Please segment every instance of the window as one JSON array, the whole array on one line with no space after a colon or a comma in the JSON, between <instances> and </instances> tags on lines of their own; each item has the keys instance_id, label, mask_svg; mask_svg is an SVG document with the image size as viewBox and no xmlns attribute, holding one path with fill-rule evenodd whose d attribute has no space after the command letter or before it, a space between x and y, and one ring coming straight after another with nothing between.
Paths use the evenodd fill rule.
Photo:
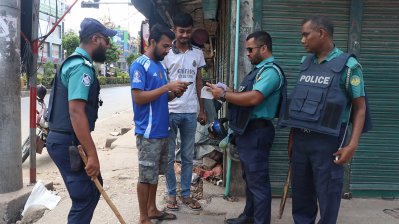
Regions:
<instances>
[{"instance_id":1,"label":"window","mask_svg":"<svg viewBox=\"0 0 399 224\"><path fill-rule=\"evenodd\" d=\"M54 31L52 35L54 35L54 37L59 38L63 37L62 36L62 30L60 25L57 25L57 26ZM53 25L55 25L54 23Z\"/></svg>"},{"instance_id":2,"label":"window","mask_svg":"<svg viewBox=\"0 0 399 224\"><path fill-rule=\"evenodd\" d=\"M61 58L61 45L53 44L52 45L52 58Z\"/></svg>"},{"instance_id":3,"label":"window","mask_svg":"<svg viewBox=\"0 0 399 224\"><path fill-rule=\"evenodd\" d=\"M39 53L39 57L50 57L50 53L49 49L50 47L50 43L45 42L43 45L43 46Z\"/></svg>"}]
</instances>

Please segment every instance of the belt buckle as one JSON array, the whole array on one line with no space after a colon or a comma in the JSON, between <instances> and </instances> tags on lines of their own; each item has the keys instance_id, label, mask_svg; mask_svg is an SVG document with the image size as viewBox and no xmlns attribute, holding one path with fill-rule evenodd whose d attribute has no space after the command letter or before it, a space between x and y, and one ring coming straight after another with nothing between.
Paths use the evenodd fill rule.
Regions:
<instances>
[{"instance_id":1,"label":"belt buckle","mask_svg":"<svg viewBox=\"0 0 399 224\"><path fill-rule=\"evenodd\" d=\"M310 130L305 128L301 128L302 132L306 133L310 133L311 131Z\"/></svg>"}]
</instances>

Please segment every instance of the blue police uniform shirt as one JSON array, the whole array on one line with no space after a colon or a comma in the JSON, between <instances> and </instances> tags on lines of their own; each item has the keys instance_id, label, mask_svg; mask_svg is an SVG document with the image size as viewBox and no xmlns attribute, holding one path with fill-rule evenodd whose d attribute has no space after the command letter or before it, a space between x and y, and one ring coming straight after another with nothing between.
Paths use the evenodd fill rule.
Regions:
<instances>
[{"instance_id":1,"label":"blue police uniform shirt","mask_svg":"<svg viewBox=\"0 0 399 224\"><path fill-rule=\"evenodd\" d=\"M134 114L135 130L135 134L142 135L146 138L165 138L169 136L168 131L169 124L168 123L169 119L168 106L168 93L164 93L158 98L150 103L139 105L136 104L133 97L132 98ZM154 61L145 55L142 55L133 62L129 71L132 90L136 89L144 91L150 91L162 87L168 83L166 71L162 64L159 62Z\"/></svg>"},{"instance_id":2,"label":"blue police uniform shirt","mask_svg":"<svg viewBox=\"0 0 399 224\"><path fill-rule=\"evenodd\" d=\"M93 70L89 67L92 67L93 62L90 56L83 48L77 47L74 53L77 53L85 57L90 61L87 61L81 58L76 58L66 61L62 68L61 75L61 81L64 86L68 89L68 101L75 100L79 99L87 101L90 89L93 82L93 75L94 77ZM88 66L84 65L85 62ZM84 60L84 63L81 61Z\"/></svg>"},{"instance_id":3,"label":"blue police uniform shirt","mask_svg":"<svg viewBox=\"0 0 399 224\"><path fill-rule=\"evenodd\" d=\"M348 94L348 98L349 102L345 110L343 115L342 122L344 123L348 121L350 104L351 104L351 100L361 97L365 96L364 80L361 66L359 62L354 58L350 57L346 64L346 68L343 73L340 80L340 86L342 90ZM334 48L326 57L321 63L330 61L339 56L344 52L338 48L334 47ZM350 77L349 78L348 89L346 89L346 82L348 69L351 69ZM317 64L319 62L316 56L313 63ZM305 60L306 56L302 58L301 64Z\"/></svg>"},{"instance_id":4,"label":"blue police uniform shirt","mask_svg":"<svg viewBox=\"0 0 399 224\"><path fill-rule=\"evenodd\" d=\"M253 90L259 91L265 98L262 103L254 107L252 114L251 119L263 118L264 119L270 120L275 117L280 98L280 90L278 89L281 85L282 78L275 68L271 67L264 70L261 74L257 74L254 81ZM274 57L269 57L256 65L256 68L260 68L269 63L274 62Z\"/></svg>"}]
</instances>

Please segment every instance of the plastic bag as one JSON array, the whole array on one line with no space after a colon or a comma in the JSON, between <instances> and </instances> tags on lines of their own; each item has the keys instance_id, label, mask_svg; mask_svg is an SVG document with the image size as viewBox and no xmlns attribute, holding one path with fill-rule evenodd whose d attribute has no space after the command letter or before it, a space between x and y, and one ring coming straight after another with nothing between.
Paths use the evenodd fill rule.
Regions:
<instances>
[{"instance_id":1,"label":"plastic bag","mask_svg":"<svg viewBox=\"0 0 399 224\"><path fill-rule=\"evenodd\" d=\"M31 193L24 207L22 214L23 217L25 213L30 206L35 205L42 205L51 210L54 209L61 199L61 197L54 194L51 191L47 190L43 183L40 181L38 181L33 188Z\"/></svg>"}]
</instances>

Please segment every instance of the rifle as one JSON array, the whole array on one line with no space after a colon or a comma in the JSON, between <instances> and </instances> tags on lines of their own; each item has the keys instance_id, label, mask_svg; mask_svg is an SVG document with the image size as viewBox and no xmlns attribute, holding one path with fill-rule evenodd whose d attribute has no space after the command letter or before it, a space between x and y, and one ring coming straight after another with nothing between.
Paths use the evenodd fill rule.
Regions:
<instances>
[{"instance_id":1,"label":"rifle","mask_svg":"<svg viewBox=\"0 0 399 224\"><path fill-rule=\"evenodd\" d=\"M291 129L289 134L288 143L287 149L288 149L289 166L288 169L287 177L284 185L283 192L281 199L279 213L278 218L281 219L284 211L286 200L288 196L289 187L291 180L291 157L292 153L293 137L293 130Z\"/></svg>"}]
</instances>

